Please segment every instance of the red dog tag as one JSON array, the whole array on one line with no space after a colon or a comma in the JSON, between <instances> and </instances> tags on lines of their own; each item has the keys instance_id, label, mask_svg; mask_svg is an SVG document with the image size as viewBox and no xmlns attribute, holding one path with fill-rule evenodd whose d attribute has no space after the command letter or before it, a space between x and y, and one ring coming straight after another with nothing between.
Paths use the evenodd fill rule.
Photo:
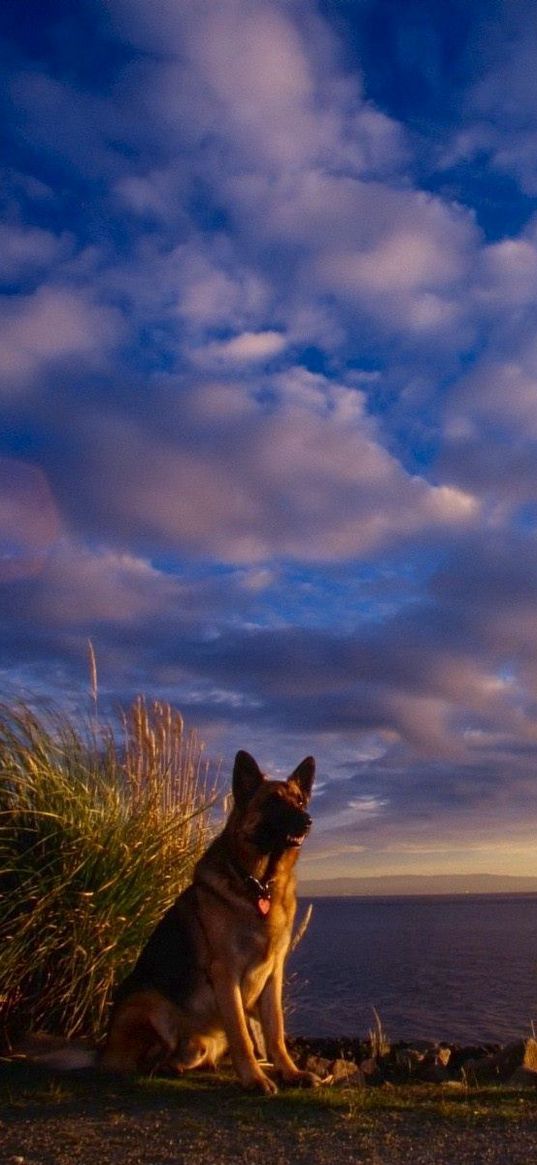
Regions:
<instances>
[{"instance_id":1,"label":"red dog tag","mask_svg":"<svg viewBox=\"0 0 537 1165\"><path fill-rule=\"evenodd\" d=\"M259 898L257 901L257 906L259 911L261 915L265 916L269 913L270 907L270 899L266 898Z\"/></svg>"}]
</instances>

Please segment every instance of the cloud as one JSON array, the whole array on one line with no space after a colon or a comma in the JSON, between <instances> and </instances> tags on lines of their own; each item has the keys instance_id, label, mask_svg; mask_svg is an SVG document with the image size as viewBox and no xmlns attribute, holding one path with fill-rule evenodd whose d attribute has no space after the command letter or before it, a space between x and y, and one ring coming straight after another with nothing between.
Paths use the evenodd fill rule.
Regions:
<instances>
[{"instance_id":1,"label":"cloud","mask_svg":"<svg viewBox=\"0 0 537 1165\"><path fill-rule=\"evenodd\" d=\"M267 381L260 395L231 387L228 399L226 386L184 385L175 402L167 391L155 413L168 418L163 428L120 414L79 418L78 436L87 457L77 482L77 498L65 488L65 507L113 537L140 539L140 545L165 545L176 553L205 556L230 563L261 564L277 557L324 563L374 553L383 547L428 532L470 527L477 519L478 507L470 494L454 487L430 486L425 479L408 473L381 445L374 422L366 415L362 393L300 369Z\"/></svg>"},{"instance_id":2,"label":"cloud","mask_svg":"<svg viewBox=\"0 0 537 1165\"><path fill-rule=\"evenodd\" d=\"M259 363L265 363L283 352L286 346L286 337L281 333L269 330L264 332L245 332L223 341L214 341L202 348L195 350L190 354L195 363L204 366L245 365Z\"/></svg>"},{"instance_id":3,"label":"cloud","mask_svg":"<svg viewBox=\"0 0 537 1165\"><path fill-rule=\"evenodd\" d=\"M144 687L173 699L229 761L236 747L250 747L265 764L291 768L301 754L317 752L323 787L324 841L370 857L371 846L427 845L427 837L491 836L524 829L534 809L537 685L535 666L535 335L536 232L527 195L535 185L533 36L501 9L497 29L472 13L446 40L446 16L432 5L426 38L391 4L380 52L370 6L320 7L309 0L112 1L80 30L60 15L37 60L21 24L9 55L12 147L6 158L6 223L0 234L8 280L0 328L4 463L0 463L1 613L4 678L69 698L85 684L85 641L95 639L106 707Z\"/></svg>"},{"instance_id":4,"label":"cloud","mask_svg":"<svg viewBox=\"0 0 537 1165\"><path fill-rule=\"evenodd\" d=\"M537 251L533 231L527 230L522 237L514 238L506 238L484 249L482 257L478 291L480 303L485 311L503 313L507 310L533 305L535 296L535 283L537 275Z\"/></svg>"},{"instance_id":5,"label":"cloud","mask_svg":"<svg viewBox=\"0 0 537 1165\"><path fill-rule=\"evenodd\" d=\"M4 301L4 313L0 325L0 378L5 392L10 393L30 384L52 365L77 358L92 367L101 363L105 354L117 344L122 332L122 320L118 309L93 302L85 292L66 287L48 286L44 284L30 295L21 295Z\"/></svg>"},{"instance_id":6,"label":"cloud","mask_svg":"<svg viewBox=\"0 0 537 1165\"><path fill-rule=\"evenodd\" d=\"M498 179L511 179L524 194L533 198L537 188L537 136L534 123L536 88L532 63L536 49L536 40L531 3L521 0L520 4L500 4L495 20L483 24L479 18L470 29L463 69L463 85L457 94L454 123L438 149L438 139L432 146L439 154L440 168L468 170L472 166L486 174L488 186L493 191Z\"/></svg>"},{"instance_id":7,"label":"cloud","mask_svg":"<svg viewBox=\"0 0 537 1165\"><path fill-rule=\"evenodd\" d=\"M0 458L0 583L34 575L43 569L48 555L61 533L62 527L60 515L49 484L42 470L38 467L14 458Z\"/></svg>"},{"instance_id":8,"label":"cloud","mask_svg":"<svg viewBox=\"0 0 537 1165\"><path fill-rule=\"evenodd\" d=\"M528 194L535 195L537 188L537 133L533 124L537 89L531 64L537 45L530 7L523 3L512 12L508 12L506 23L511 42L509 54L495 52L488 68L473 87L470 102L472 110L492 124L492 163L497 169L514 175Z\"/></svg>"},{"instance_id":9,"label":"cloud","mask_svg":"<svg viewBox=\"0 0 537 1165\"><path fill-rule=\"evenodd\" d=\"M254 9L242 0L223 0L216 13L213 5L160 5L158 13L144 0L126 6L122 0L116 0L112 9L123 35L151 52L161 55L164 46L169 63L157 72L152 90L153 111L170 126L179 126L187 105L191 120L188 131L191 142L215 131L228 141L228 164L276 168L337 159L347 166L395 165L402 157L402 134L394 122L363 100L359 79L343 73L338 58L340 49L327 24L319 19L311 5L259 2Z\"/></svg>"},{"instance_id":10,"label":"cloud","mask_svg":"<svg viewBox=\"0 0 537 1165\"><path fill-rule=\"evenodd\" d=\"M122 151L115 149L112 143L121 138L130 140L136 133L136 122L124 113L120 102L109 101L81 83L77 85L71 68L68 80L37 69L33 63L13 69L6 89L11 103L11 111L16 110L18 133L46 155L51 162L66 162L91 183L98 177L109 179L119 177L124 170Z\"/></svg>"},{"instance_id":11,"label":"cloud","mask_svg":"<svg viewBox=\"0 0 537 1165\"><path fill-rule=\"evenodd\" d=\"M68 250L72 241L67 233L59 237L48 231L38 228L5 223L0 225L0 248L2 255L2 266L1 277L3 283L8 284L42 272L57 262Z\"/></svg>"},{"instance_id":12,"label":"cloud","mask_svg":"<svg viewBox=\"0 0 537 1165\"><path fill-rule=\"evenodd\" d=\"M349 322L326 307L331 297L353 317L358 306L385 332L450 333L461 327L459 284L467 277L468 257L464 251L477 245L471 216L419 191L405 189L397 175L410 150L402 126L364 99L359 78L343 71L337 42L326 23L314 18L312 7L259 3L253 13L249 4L228 0L217 9L204 5L160 8L157 22L150 6L138 2L128 18L123 3L113 7L123 33L156 52L164 37L172 63L154 62L137 102L152 101L144 116L153 124L170 127L168 166L122 176L115 189L136 213L155 213L163 223L185 226L183 207L201 190L211 205L220 229L215 233L220 255L202 259L205 243L181 243L178 307L182 316L208 328L222 322L233 332L266 332L269 301L278 303L279 330L303 342L332 342ZM186 156L196 182L188 188L178 158ZM258 296L257 313L244 320L245 293L251 304L253 291ZM251 257L250 273L241 275L245 253ZM208 334L209 344L223 342Z\"/></svg>"},{"instance_id":13,"label":"cloud","mask_svg":"<svg viewBox=\"0 0 537 1165\"><path fill-rule=\"evenodd\" d=\"M157 570L146 560L105 548L91 549L64 539L50 556L41 580L40 595L37 599L33 617L51 626L63 627L74 626L81 628L94 626L134 624L145 617L158 618L159 612L181 601L181 587L173 578Z\"/></svg>"},{"instance_id":14,"label":"cloud","mask_svg":"<svg viewBox=\"0 0 537 1165\"><path fill-rule=\"evenodd\" d=\"M231 176L223 184L223 194L232 211L236 230L245 237L247 247L276 248L282 255L280 301L286 305L288 331L292 332L294 318L313 297L326 306L327 297L337 305L339 329L354 337L358 321L372 320L380 336L414 335L414 340L432 346L431 337L444 337L457 348L469 346L474 331L474 304L466 289L479 255L479 236L472 218L464 211L418 191L410 191L344 174L332 174L319 168L283 174L276 182L263 175ZM338 328L334 327L332 341L337 344ZM325 344L326 328L319 334ZM277 267L271 278L278 278Z\"/></svg>"}]
</instances>

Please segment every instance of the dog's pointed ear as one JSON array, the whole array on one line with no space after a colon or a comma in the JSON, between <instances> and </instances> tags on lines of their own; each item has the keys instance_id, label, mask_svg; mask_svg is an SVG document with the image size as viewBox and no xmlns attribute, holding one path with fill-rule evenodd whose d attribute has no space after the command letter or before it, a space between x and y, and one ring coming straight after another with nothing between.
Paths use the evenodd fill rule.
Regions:
<instances>
[{"instance_id":1,"label":"dog's pointed ear","mask_svg":"<svg viewBox=\"0 0 537 1165\"><path fill-rule=\"evenodd\" d=\"M235 802L239 808L245 807L248 802L263 782L265 778L255 760L248 752L241 750L236 755L233 773L232 789Z\"/></svg>"},{"instance_id":2,"label":"dog's pointed ear","mask_svg":"<svg viewBox=\"0 0 537 1165\"><path fill-rule=\"evenodd\" d=\"M309 756L304 759L297 767L291 775L288 780L298 785L305 800L309 802L315 775L315 761L313 757Z\"/></svg>"}]
</instances>

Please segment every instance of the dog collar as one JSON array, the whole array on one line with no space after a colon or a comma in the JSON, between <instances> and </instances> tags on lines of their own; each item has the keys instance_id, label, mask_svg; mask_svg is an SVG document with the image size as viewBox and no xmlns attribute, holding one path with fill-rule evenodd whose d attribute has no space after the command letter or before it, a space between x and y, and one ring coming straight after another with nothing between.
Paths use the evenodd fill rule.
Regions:
<instances>
[{"instance_id":1,"label":"dog collar","mask_svg":"<svg viewBox=\"0 0 537 1165\"><path fill-rule=\"evenodd\" d=\"M271 891L270 887L272 879L263 882L257 879L252 875L246 873L238 868L231 861L229 864L232 871L242 882L254 899L256 908L261 917L266 917L270 911L271 899Z\"/></svg>"},{"instance_id":2,"label":"dog collar","mask_svg":"<svg viewBox=\"0 0 537 1165\"><path fill-rule=\"evenodd\" d=\"M252 891L255 897L255 902L257 910L262 917L266 917L269 913L271 901L271 894L269 882L264 883L248 874L245 879L245 883Z\"/></svg>"}]
</instances>

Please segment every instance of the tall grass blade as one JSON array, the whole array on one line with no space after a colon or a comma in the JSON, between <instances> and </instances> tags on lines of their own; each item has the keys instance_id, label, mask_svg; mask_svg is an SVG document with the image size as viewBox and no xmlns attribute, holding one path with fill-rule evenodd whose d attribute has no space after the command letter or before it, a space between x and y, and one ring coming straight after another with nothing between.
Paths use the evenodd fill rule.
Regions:
<instances>
[{"instance_id":1,"label":"tall grass blade","mask_svg":"<svg viewBox=\"0 0 537 1165\"><path fill-rule=\"evenodd\" d=\"M123 740L119 742L109 728L80 729L67 716L51 710L40 716L26 706L0 708L0 1015L4 1030L43 1026L54 1032L100 1036L107 1015L114 981L128 970L151 929L191 877L193 865L208 842L216 786L198 734L186 731L180 714L166 703L139 698L122 719Z\"/></svg>"}]
</instances>

